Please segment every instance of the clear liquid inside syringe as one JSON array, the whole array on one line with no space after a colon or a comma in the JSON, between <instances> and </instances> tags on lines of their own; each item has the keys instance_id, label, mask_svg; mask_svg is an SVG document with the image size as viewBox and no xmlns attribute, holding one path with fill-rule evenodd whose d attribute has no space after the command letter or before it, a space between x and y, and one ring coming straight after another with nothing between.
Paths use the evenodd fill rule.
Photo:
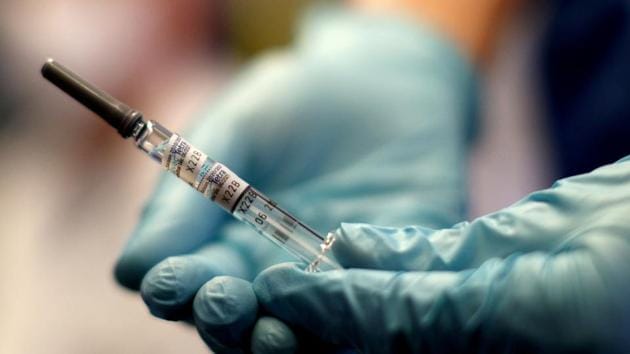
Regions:
<instances>
[{"instance_id":1,"label":"clear liquid inside syringe","mask_svg":"<svg viewBox=\"0 0 630 354\"><path fill-rule=\"evenodd\" d=\"M106 93L93 86L71 71L53 60L49 58L41 68L42 76L97 114L118 131L123 138L132 137L139 148L175 175L240 220L251 226L262 235L309 264L307 269L313 271L341 268L328 252L334 241L333 233L323 237L280 208L268 198L256 190L222 164L213 160L180 137L154 121L145 121L140 113Z\"/></svg>"},{"instance_id":2,"label":"clear liquid inside syringe","mask_svg":"<svg viewBox=\"0 0 630 354\"><path fill-rule=\"evenodd\" d=\"M328 252L334 242L334 236L331 232L325 238L276 205L273 201L252 187L222 164L213 160L180 137L153 121L139 122L132 135L138 147L171 172L208 198L218 204L236 218L248 224L259 233L308 264L307 270L312 271L340 269L340 265Z\"/></svg>"}]
</instances>

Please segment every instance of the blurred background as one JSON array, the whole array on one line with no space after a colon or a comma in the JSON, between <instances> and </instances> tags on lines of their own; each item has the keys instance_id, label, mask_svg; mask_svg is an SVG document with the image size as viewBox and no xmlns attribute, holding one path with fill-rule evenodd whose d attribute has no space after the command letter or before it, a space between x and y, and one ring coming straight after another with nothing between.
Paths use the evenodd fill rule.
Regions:
<instances>
[{"instance_id":1,"label":"blurred background","mask_svg":"<svg viewBox=\"0 0 630 354\"><path fill-rule=\"evenodd\" d=\"M52 57L127 103L176 130L201 113L237 66L262 48L274 46L288 42L293 14L301 4L295 1L264 1L250 6L246 0L229 3L201 0L0 0L0 161L11 166L0 174L1 219L0 250L0 353L155 353L208 352L203 343L189 326L156 320L150 317L139 296L116 286L112 274L112 267L160 170L158 166L138 152L95 116L41 78L39 69L47 57ZM247 14L252 12L271 18L261 23Z\"/></svg>"},{"instance_id":2,"label":"blurred background","mask_svg":"<svg viewBox=\"0 0 630 354\"><path fill-rule=\"evenodd\" d=\"M47 57L52 57L144 113L177 131L203 113L240 66L265 49L282 46L290 42L297 14L310 2L306 0L0 0L0 159L3 167L0 179L0 353L146 353L207 352L205 346L190 326L153 319L138 296L115 285L111 269L159 172L159 167L120 139L113 130L40 77L39 69ZM534 190L548 186L558 176L583 172L600 164L617 160L620 150L627 150L628 91L623 79L602 95L592 91L584 80L595 80L600 89L614 78L628 78L626 68L596 73L596 63L619 67L627 53L627 6L608 0L596 5L591 1L537 1L521 8L500 33L491 63L482 77L481 134L473 152L471 166L471 218L504 207ZM585 106L566 105L577 97ZM592 53L606 53L604 59Z\"/></svg>"}]
</instances>

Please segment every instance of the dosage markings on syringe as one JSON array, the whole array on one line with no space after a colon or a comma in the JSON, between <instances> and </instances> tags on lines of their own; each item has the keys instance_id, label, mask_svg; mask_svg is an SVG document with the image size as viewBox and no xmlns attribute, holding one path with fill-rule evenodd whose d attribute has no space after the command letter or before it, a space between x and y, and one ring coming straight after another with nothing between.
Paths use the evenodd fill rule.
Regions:
<instances>
[{"instance_id":1,"label":"dosage markings on syringe","mask_svg":"<svg viewBox=\"0 0 630 354\"><path fill-rule=\"evenodd\" d=\"M279 229L275 229L277 230L274 230L273 236L281 242L284 243L289 239L289 236L285 233Z\"/></svg>"},{"instance_id":2,"label":"dosage markings on syringe","mask_svg":"<svg viewBox=\"0 0 630 354\"><path fill-rule=\"evenodd\" d=\"M276 208L276 204L253 189L251 187L240 201L237 212L242 215L247 222L258 228L267 229L267 232L283 244L290 238L290 235L294 230L297 223L281 211ZM269 217L273 214L275 217Z\"/></svg>"},{"instance_id":3,"label":"dosage markings on syringe","mask_svg":"<svg viewBox=\"0 0 630 354\"><path fill-rule=\"evenodd\" d=\"M297 221L285 215L283 215L282 220L284 223L292 229L296 229L295 228L297 225Z\"/></svg>"}]
</instances>

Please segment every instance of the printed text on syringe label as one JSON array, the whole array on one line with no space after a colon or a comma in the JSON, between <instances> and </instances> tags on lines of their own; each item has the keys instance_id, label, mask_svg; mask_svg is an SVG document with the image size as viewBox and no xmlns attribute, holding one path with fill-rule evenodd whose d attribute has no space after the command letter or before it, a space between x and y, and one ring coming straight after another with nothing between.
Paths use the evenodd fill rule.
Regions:
<instances>
[{"instance_id":1,"label":"printed text on syringe label","mask_svg":"<svg viewBox=\"0 0 630 354\"><path fill-rule=\"evenodd\" d=\"M231 213L240 197L244 193L248 186L246 182L241 179L224 165L215 162L210 159L202 152L191 145L175 133L169 140L164 151L163 166L167 169L212 200Z\"/></svg>"},{"instance_id":2,"label":"printed text on syringe label","mask_svg":"<svg viewBox=\"0 0 630 354\"><path fill-rule=\"evenodd\" d=\"M265 211L272 212L274 211L275 203L264 198L258 193L254 189L250 188L241 200L238 207L238 211L244 214L248 214L253 204L260 200L262 201L263 208ZM265 221L268 217L264 211L256 211L254 219L258 225L263 226Z\"/></svg>"},{"instance_id":3,"label":"printed text on syringe label","mask_svg":"<svg viewBox=\"0 0 630 354\"><path fill-rule=\"evenodd\" d=\"M234 214L238 218L250 224L255 228L262 231L268 235L271 236L281 243L287 242L291 237L290 235L294 232L298 222L285 212L278 208L274 202L250 187L240 200Z\"/></svg>"}]
</instances>

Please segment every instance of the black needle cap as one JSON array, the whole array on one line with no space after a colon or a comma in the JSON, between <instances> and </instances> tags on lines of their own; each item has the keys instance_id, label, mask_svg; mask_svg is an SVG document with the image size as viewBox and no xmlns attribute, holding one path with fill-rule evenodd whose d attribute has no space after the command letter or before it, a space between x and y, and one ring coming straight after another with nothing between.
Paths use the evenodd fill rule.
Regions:
<instances>
[{"instance_id":1,"label":"black needle cap","mask_svg":"<svg viewBox=\"0 0 630 354\"><path fill-rule=\"evenodd\" d=\"M116 99L105 92L93 86L71 71L52 59L48 59L41 69L42 75L49 81L95 113L101 117L113 127L125 138L130 137L137 122L142 119L142 114Z\"/></svg>"}]
</instances>

